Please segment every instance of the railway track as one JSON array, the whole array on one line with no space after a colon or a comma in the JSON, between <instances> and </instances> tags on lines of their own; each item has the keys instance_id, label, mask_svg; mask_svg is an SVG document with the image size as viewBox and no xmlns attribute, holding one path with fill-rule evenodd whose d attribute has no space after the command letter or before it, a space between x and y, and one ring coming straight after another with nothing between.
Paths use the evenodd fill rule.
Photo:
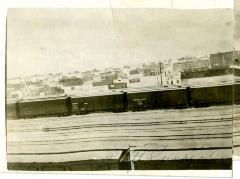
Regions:
<instances>
[{"instance_id":1,"label":"railway track","mask_svg":"<svg viewBox=\"0 0 240 179\"><path fill-rule=\"evenodd\" d=\"M134 146L131 152L131 159L137 163L145 161L161 161L206 160L230 160L232 157L232 106L214 106L205 108L191 108L180 110L167 109L163 110L156 110L140 112L112 113L96 113L80 116L38 118L31 120L7 120L7 158L10 166L16 166L13 164L26 165L32 163L40 163L45 166L48 163L60 163L99 160L118 160L122 152L130 146ZM239 134L237 128L240 128L240 123L237 117L233 119L236 129L233 134L237 138ZM235 106L235 114L240 114L239 106ZM236 146L240 142L235 138Z\"/></svg>"}]
</instances>

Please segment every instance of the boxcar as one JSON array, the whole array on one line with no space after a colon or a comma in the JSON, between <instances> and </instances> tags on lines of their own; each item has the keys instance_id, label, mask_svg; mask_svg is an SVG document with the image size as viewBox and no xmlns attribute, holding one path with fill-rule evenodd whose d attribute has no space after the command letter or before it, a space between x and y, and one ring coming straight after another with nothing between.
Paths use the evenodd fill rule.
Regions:
<instances>
[{"instance_id":1,"label":"boxcar","mask_svg":"<svg viewBox=\"0 0 240 179\"><path fill-rule=\"evenodd\" d=\"M74 107L74 112L72 113L79 114L83 114L91 112L98 112L102 111L111 112L121 112L126 111L128 103L127 102L127 95L126 93L122 93L120 94L113 94L100 96L96 96L80 97L72 98L72 105L76 107ZM83 111L86 110L85 112Z\"/></svg>"},{"instance_id":2,"label":"boxcar","mask_svg":"<svg viewBox=\"0 0 240 179\"><path fill-rule=\"evenodd\" d=\"M19 117L22 118L31 118L43 116L64 116L71 115L71 107L72 109L71 102L71 98L66 96L61 96L63 97L53 97L45 98L29 99L25 99L19 102Z\"/></svg>"},{"instance_id":3,"label":"boxcar","mask_svg":"<svg viewBox=\"0 0 240 179\"><path fill-rule=\"evenodd\" d=\"M220 86L203 87L199 87L191 88L192 101L194 106L197 107L201 107L213 105L226 105L233 104L233 85L224 85Z\"/></svg>"},{"instance_id":4,"label":"boxcar","mask_svg":"<svg viewBox=\"0 0 240 179\"><path fill-rule=\"evenodd\" d=\"M186 108L188 105L186 89L182 88L183 89L173 89L154 91L140 92L132 93L128 93L129 109L131 109L133 110L135 105L135 101L139 99L145 99L146 101L146 108L149 109L169 108Z\"/></svg>"},{"instance_id":5,"label":"boxcar","mask_svg":"<svg viewBox=\"0 0 240 179\"><path fill-rule=\"evenodd\" d=\"M9 119L18 119L19 117L19 110L18 101L20 100L8 100L6 103L6 118Z\"/></svg>"},{"instance_id":6,"label":"boxcar","mask_svg":"<svg viewBox=\"0 0 240 179\"><path fill-rule=\"evenodd\" d=\"M146 99L145 98L141 98L139 99L133 99L132 106L132 110L133 112L138 111L145 111L147 109L146 104Z\"/></svg>"},{"instance_id":7,"label":"boxcar","mask_svg":"<svg viewBox=\"0 0 240 179\"><path fill-rule=\"evenodd\" d=\"M236 104L240 104L240 83L236 83L235 85L234 83L234 103Z\"/></svg>"}]
</instances>

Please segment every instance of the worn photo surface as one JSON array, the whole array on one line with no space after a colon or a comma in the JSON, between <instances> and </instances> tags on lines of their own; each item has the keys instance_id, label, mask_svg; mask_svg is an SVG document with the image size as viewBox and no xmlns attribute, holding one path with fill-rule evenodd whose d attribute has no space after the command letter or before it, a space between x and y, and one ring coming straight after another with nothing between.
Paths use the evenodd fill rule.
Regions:
<instances>
[{"instance_id":1,"label":"worn photo surface","mask_svg":"<svg viewBox=\"0 0 240 179\"><path fill-rule=\"evenodd\" d=\"M8 170L33 171L113 171L120 170L232 170L232 164L233 102L235 114L240 113L239 107L240 77L240 63L233 60L240 57L240 49L233 49L234 15L234 9L175 9L153 8L90 8L68 9L30 8L26 9L16 8L8 10L7 18L6 67L6 104L7 164ZM235 126L239 125L236 118Z\"/></svg>"},{"instance_id":2,"label":"worn photo surface","mask_svg":"<svg viewBox=\"0 0 240 179\"><path fill-rule=\"evenodd\" d=\"M240 134L240 106L236 105L234 105L233 112L233 155L240 156ZM234 47L235 51L239 51L240 49L240 0L235 0L235 7L234 12L235 10L234 25ZM234 98L235 104L239 103L240 97L240 89L238 86L239 82L240 82L239 78L238 65L235 65L234 71L235 69L237 70L234 72ZM240 57L236 55L234 59L234 63L236 64L240 63Z\"/></svg>"}]
</instances>

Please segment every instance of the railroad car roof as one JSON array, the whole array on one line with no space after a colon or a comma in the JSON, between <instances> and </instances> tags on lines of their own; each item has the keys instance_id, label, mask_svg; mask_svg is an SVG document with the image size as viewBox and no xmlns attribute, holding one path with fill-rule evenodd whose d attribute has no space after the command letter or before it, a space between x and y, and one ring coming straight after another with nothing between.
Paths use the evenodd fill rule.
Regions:
<instances>
[{"instance_id":1,"label":"railroad car roof","mask_svg":"<svg viewBox=\"0 0 240 179\"><path fill-rule=\"evenodd\" d=\"M113 90L103 91L93 91L79 92L71 95L71 97L75 98L84 97L94 97L101 96L116 95L124 93L122 92L133 93L151 92L158 91L163 91L176 90L185 89L185 87L147 87L143 88L130 88L119 91L121 90L119 90L111 91Z\"/></svg>"},{"instance_id":2,"label":"railroad car roof","mask_svg":"<svg viewBox=\"0 0 240 179\"><path fill-rule=\"evenodd\" d=\"M9 104L15 103L20 101L22 99L8 99L7 98L6 103Z\"/></svg>"},{"instance_id":3,"label":"railroad car roof","mask_svg":"<svg viewBox=\"0 0 240 179\"><path fill-rule=\"evenodd\" d=\"M231 82L224 82L226 83L222 83L211 85L213 84L209 84L201 85L203 84L199 85L188 85L192 88L198 88L213 87L227 86L231 86L234 84Z\"/></svg>"},{"instance_id":4,"label":"railroad car roof","mask_svg":"<svg viewBox=\"0 0 240 179\"><path fill-rule=\"evenodd\" d=\"M121 92L115 92L111 91L107 91L105 92L100 92L96 93L88 92L76 94L71 95L72 98L87 97L94 97L103 96L118 95L123 93Z\"/></svg>"},{"instance_id":5,"label":"railroad car roof","mask_svg":"<svg viewBox=\"0 0 240 179\"><path fill-rule=\"evenodd\" d=\"M40 97L35 98L31 98L23 99L19 102L25 102L40 101L45 101L52 100L61 99L65 99L69 96L65 95L63 96L51 96L39 98Z\"/></svg>"},{"instance_id":6,"label":"railroad car roof","mask_svg":"<svg viewBox=\"0 0 240 179\"><path fill-rule=\"evenodd\" d=\"M153 87L149 88L143 88L139 89L135 88L137 89L132 89L128 90L128 93L135 93L150 92L165 91L178 90L185 89L185 87Z\"/></svg>"}]
</instances>

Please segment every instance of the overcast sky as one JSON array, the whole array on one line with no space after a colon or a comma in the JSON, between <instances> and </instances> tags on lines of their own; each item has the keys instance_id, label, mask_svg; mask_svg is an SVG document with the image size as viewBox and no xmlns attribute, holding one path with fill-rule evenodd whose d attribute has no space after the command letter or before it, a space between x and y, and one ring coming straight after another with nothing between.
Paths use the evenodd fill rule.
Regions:
<instances>
[{"instance_id":1,"label":"overcast sky","mask_svg":"<svg viewBox=\"0 0 240 179\"><path fill-rule=\"evenodd\" d=\"M7 24L7 71L8 77L35 74L44 74L60 72L64 73L77 70L82 71L89 70L93 68L102 68L112 66L120 66L152 61L161 61L170 58L176 58L188 55L198 56L202 56L221 51L228 51L232 49L233 41L233 9L193 10L144 9L97 9L11 9L8 11Z\"/></svg>"},{"instance_id":2,"label":"overcast sky","mask_svg":"<svg viewBox=\"0 0 240 179\"><path fill-rule=\"evenodd\" d=\"M235 3L235 31L234 42L235 50L240 50L240 0L236 0Z\"/></svg>"}]
</instances>

